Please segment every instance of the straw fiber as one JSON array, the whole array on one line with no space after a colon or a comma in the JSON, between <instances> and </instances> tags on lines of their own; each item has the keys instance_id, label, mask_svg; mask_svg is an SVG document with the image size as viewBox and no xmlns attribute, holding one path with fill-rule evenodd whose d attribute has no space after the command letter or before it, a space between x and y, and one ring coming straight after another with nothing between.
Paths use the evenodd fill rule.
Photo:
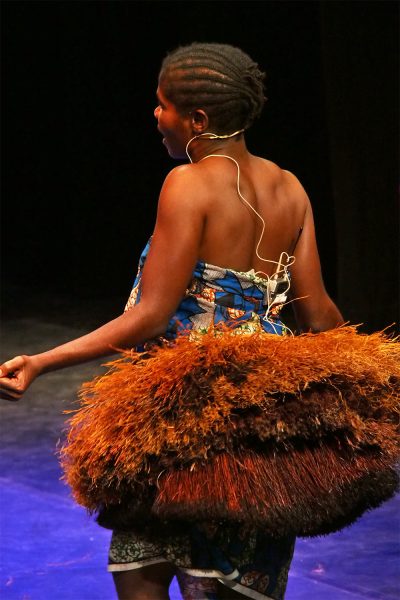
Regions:
<instances>
[{"instance_id":1,"label":"straw fiber","mask_svg":"<svg viewBox=\"0 0 400 600\"><path fill-rule=\"evenodd\" d=\"M70 419L67 441L61 451L61 460L67 480L77 501L98 515L99 522L106 527L126 527L139 520L182 521L198 519L241 521L259 526L276 535L290 533L306 536L329 533L350 524L367 510L378 506L398 490L396 464L399 454L400 343L384 333L360 334L355 326L346 325L326 332L284 337L265 333L244 335L223 327L198 336L181 335L175 342L156 345L146 353L124 352L119 359L108 364L108 373L83 385L80 394L81 406Z\"/></svg>"}]
</instances>

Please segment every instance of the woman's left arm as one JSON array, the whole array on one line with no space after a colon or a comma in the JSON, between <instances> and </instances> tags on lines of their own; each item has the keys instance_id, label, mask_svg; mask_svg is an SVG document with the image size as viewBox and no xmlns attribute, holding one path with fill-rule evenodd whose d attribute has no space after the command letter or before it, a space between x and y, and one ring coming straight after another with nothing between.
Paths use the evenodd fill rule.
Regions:
<instances>
[{"instance_id":1,"label":"woman's left arm","mask_svg":"<svg viewBox=\"0 0 400 600\"><path fill-rule=\"evenodd\" d=\"M33 381L38 375L89 361L99 357L113 354L122 349L130 348L164 333L169 321L185 292L198 257L205 219L198 196L198 186L194 185L192 174L189 165L175 168L167 177L161 190L155 227L150 250L143 270L140 302L128 311L90 333L47 351L31 356L23 355L5 362L0 368L0 397L11 400L19 399Z\"/></svg>"}]
</instances>

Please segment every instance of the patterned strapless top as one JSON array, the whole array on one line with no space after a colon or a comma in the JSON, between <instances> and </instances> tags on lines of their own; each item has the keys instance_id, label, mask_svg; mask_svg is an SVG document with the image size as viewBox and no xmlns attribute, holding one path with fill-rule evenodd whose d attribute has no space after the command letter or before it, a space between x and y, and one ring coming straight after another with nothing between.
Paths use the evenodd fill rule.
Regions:
<instances>
[{"instance_id":1,"label":"patterned strapless top","mask_svg":"<svg viewBox=\"0 0 400 600\"><path fill-rule=\"evenodd\" d=\"M280 311L287 298L286 293L290 285L290 274L285 268L276 279L268 279L258 276L254 270L241 272L198 261L195 266L191 281L174 315L169 322L164 338L171 340L175 338L179 332L191 330L201 333L206 332L210 326L223 322L231 327L240 329L248 333L259 331L281 335L288 333L288 329L279 318ZM136 278L125 309L128 310L140 301L142 272L150 245L151 237L140 257Z\"/></svg>"}]
</instances>

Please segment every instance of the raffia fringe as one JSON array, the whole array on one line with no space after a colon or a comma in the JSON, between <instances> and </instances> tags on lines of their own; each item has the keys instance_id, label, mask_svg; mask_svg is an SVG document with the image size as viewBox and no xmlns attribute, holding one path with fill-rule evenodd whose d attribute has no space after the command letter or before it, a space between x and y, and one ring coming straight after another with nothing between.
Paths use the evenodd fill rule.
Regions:
<instances>
[{"instance_id":1,"label":"raffia fringe","mask_svg":"<svg viewBox=\"0 0 400 600\"><path fill-rule=\"evenodd\" d=\"M351 523L365 511L378 505L392 496L398 488L396 464L399 454L400 343L383 332L359 334L356 327L347 325L327 332L290 337L265 334L239 335L231 330L220 328L194 339L181 335L173 345L157 346L144 354L125 352L119 359L108 364L108 373L83 385L80 394L81 406L69 420L69 434L60 455L66 478L77 501L93 512L100 512L102 525L112 527L123 518L126 526L145 513L161 519L186 519L207 518L242 521L261 526L276 534L316 535L336 530Z\"/></svg>"}]
</instances>

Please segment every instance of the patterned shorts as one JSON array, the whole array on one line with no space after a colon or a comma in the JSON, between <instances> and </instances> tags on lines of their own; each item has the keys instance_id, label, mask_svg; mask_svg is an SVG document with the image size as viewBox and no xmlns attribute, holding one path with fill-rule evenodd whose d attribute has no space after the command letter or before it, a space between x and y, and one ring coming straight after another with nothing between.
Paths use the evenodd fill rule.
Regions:
<instances>
[{"instance_id":1,"label":"patterned shorts","mask_svg":"<svg viewBox=\"0 0 400 600\"><path fill-rule=\"evenodd\" d=\"M153 534L149 536L142 532L114 531L112 536L109 557L109 571L114 572L134 569L162 562L172 563L177 569L177 577L184 600L208 599L212 600L217 598L217 581L245 596L259 600L283 600L295 542L294 537L275 539L259 531L238 525L211 523L194 523L185 534L169 535L167 539Z\"/></svg>"}]
</instances>

